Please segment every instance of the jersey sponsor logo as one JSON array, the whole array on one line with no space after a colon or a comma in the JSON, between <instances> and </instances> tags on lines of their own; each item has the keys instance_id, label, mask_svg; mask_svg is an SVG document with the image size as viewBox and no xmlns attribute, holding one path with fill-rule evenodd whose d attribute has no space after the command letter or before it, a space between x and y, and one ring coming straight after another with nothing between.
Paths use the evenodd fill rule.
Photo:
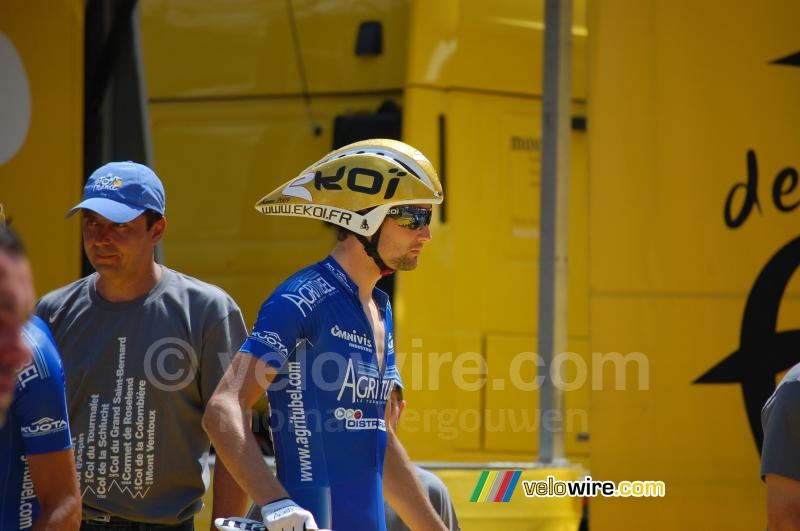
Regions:
<instances>
[{"instance_id":1,"label":"jersey sponsor logo","mask_svg":"<svg viewBox=\"0 0 800 531\"><path fill-rule=\"evenodd\" d=\"M350 331L342 330L337 324L330 329L331 335L340 339L347 341L349 345L353 348L372 352L373 348L373 344L371 338L365 333L360 333L355 330Z\"/></svg>"},{"instance_id":2,"label":"jersey sponsor logo","mask_svg":"<svg viewBox=\"0 0 800 531\"><path fill-rule=\"evenodd\" d=\"M317 303L336 291L335 287L322 277L317 276L299 286L294 293L283 293L282 296L294 303L304 316L307 316L306 310L312 311Z\"/></svg>"},{"instance_id":3,"label":"jersey sponsor logo","mask_svg":"<svg viewBox=\"0 0 800 531\"><path fill-rule=\"evenodd\" d=\"M35 362L31 362L20 371L17 378L17 383L20 389L25 389L26 386L33 381L40 378L40 374Z\"/></svg>"},{"instance_id":4,"label":"jersey sponsor logo","mask_svg":"<svg viewBox=\"0 0 800 531\"><path fill-rule=\"evenodd\" d=\"M338 395L337 400L341 401L345 393L349 391L347 398L351 403L362 402L386 402L390 394L395 380L381 379L378 375L377 370L371 371L373 374L365 374L361 367L357 370L352 358L349 358L347 366L345 376Z\"/></svg>"},{"instance_id":5,"label":"jersey sponsor logo","mask_svg":"<svg viewBox=\"0 0 800 531\"><path fill-rule=\"evenodd\" d=\"M251 334L251 338L270 347L286 356L289 354L288 349L283 343L279 334L273 331L255 331Z\"/></svg>"},{"instance_id":6,"label":"jersey sponsor logo","mask_svg":"<svg viewBox=\"0 0 800 531\"><path fill-rule=\"evenodd\" d=\"M107 175L96 178L93 187L93 191L97 192L104 191L115 191L121 187L124 181L119 177L109 172Z\"/></svg>"},{"instance_id":7,"label":"jersey sponsor logo","mask_svg":"<svg viewBox=\"0 0 800 531\"><path fill-rule=\"evenodd\" d=\"M363 416L363 411L360 409L354 409L338 407L334 410L334 415L337 420L360 420Z\"/></svg>"},{"instance_id":8,"label":"jersey sponsor logo","mask_svg":"<svg viewBox=\"0 0 800 531\"><path fill-rule=\"evenodd\" d=\"M19 530L33 528L34 505L36 496L28 462L24 455L19 457L23 465L23 474L19 498Z\"/></svg>"},{"instance_id":9,"label":"jersey sponsor logo","mask_svg":"<svg viewBox=\"0 0 800 531\"><path fill-rule=\"evenodd\" d=\"M335 267L329 263L325 263L326 268L344 285L352 292L353 290L350 284L346 275L340 270Z\"/></svg>"},{"instance_id":10,"label":"jersey sponsor logo","mask_svg":"<svg viewBox=\"0 0 800 531\"><path fill-rule=\"evenodd\" d=\"M385 419L362 419L345 420L345 428L349 430L378 430L385 431Z\"/></svg>"},{"instance_id":11,"label":"jersey sponsor logo","mask_svg":"<svg viewBox=\"0 0 800 531\"><path fill-rule=\"evenodd\" d=\"M334 411L334 415L337 420L345 420L345 428L349 430L361 430L374 429L385 430L385 419L364 418L362 409L357 409L345 408L339 407Z\"/></svg>"},{"instance_id":12,"label":"jersey sponsor logo","mask_svg":"<svg viewBox=\"0 0 800 531\"><path fill-rule=\"evenodd\" d=\"M21 430L23 437L35 437L66 430L68 427L67 421L63 419L53 419L49 417L44 417L27 426L23 426Z\"/></svg>"}]
</instances>

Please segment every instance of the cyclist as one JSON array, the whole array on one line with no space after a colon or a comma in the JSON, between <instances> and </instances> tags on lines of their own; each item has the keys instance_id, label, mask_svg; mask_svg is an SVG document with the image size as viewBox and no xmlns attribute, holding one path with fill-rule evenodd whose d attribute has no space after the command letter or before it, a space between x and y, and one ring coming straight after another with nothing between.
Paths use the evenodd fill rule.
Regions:
<instances>
[{"instance_id":1,"label":"cyclist","mask_svg":"<svg viewBox=\"0 0 800 531\"><path fill-rule=\"evenodd\" d=\"M255 326L209 402L203 421L213 444L240 483L260 507L267 530L318 529L317 525L333 529L385 530L384 497L413 529L445 529L419 484L407 454L384 418L388 396L399 378L394 359L392 312L387 294L374 287L383 274L416 268L423 247L430 239L431 208L444 200L439 179L431 163L417 150L399 141L375 139L350 144L331 153L259 201L255 207L264 214L289 215L321 220L338 225L338 243L327 258L292 275L277 288L261 307ZM249 427L247 410L266 390L269 396L271 429L275 446L278 480L270 473Z\"/></svg>"},{"instance_id":2,"label":"cyclist","mask_svg":"<svg viewBox=\"0 0 800 531\"><path fill-rule=\"evenodd\" d=\"M12 355L19 358L18 353L24 350L31 359L20 371L14 370L15 382L7 423L0 427L0 475L3 479L0 488L0 530L45 529L76 530L80 527L81 503L67 415L64 372L58 352L46 324L37 317L31 317L20 330L13 326L17 318L28 316L32 310L33 290L21 240L10 228L0 223L0 280L12 280L17 286L7 286L0 281L0 338L0 356ZM24 276L14 276L14 266L25 266ZM17 296L23 291L28 293L24 298Z\"/></svg>"}]
</instances>

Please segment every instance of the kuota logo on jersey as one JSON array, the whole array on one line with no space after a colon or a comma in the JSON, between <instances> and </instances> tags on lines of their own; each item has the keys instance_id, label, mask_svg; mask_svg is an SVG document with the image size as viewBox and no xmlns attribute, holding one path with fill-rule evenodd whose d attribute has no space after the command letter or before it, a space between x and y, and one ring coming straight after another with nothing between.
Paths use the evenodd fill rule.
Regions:
<instances>
[{"instance_id":1,"label":"kuota logo on jersey","mask_svg":"<svg viewBox=\"0 0 800 531\"><path fill-rule=\"evenodd\" d=\"M48 417L44 417L27 426L23 426L21 430L23 437L32 437L44 435L65 430L68 426L67 421L63 419L53 419Z\"/></svg>"},{"instance_id":2,"label":"kuota logo on jersey","mask_svg":"<svg viewBox=\"0 0 800 531\"><path fill-rule=\"evenodd\" d=\"M252 338L257 341L270 347L286 356L289 354L288 349L283 343L279 335L273 331L254 331L251 335Z\"/></svg>"}]
</instances>

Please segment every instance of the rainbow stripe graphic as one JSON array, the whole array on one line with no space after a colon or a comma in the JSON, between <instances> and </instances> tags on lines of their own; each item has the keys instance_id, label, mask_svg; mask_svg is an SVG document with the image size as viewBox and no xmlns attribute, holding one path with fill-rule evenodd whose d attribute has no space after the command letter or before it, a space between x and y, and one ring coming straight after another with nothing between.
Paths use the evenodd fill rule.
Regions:
<instances>
[{"instance_id":1,"label":"rainbow stripe graphic","mask_svg":"<svg viewBox=\"0 0 800 531\"><path fill-rule=\"evenodd\" d=\"M492 471L484 470L481 474L476 486L471 497L470 502L509 502L521 475L521 470Z\"/></svg>"}]
</instances>

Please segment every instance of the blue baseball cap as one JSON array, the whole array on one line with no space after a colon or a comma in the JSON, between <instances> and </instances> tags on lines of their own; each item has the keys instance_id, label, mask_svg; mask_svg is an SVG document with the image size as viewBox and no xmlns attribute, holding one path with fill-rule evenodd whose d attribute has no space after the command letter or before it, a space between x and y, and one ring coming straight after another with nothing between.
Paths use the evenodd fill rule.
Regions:
<instances>
[{"instance_id":1,"label":"blue baseball cap","mask_svg":"<svg viewBox=\"0 0 800 531\"><path fill-rule=\"evenodd\" d=\"M153 171L144 165L129 161L123 162L111 162L95 170L89 178L84 188L82 201L71 209L65 216L69 217L79 210L86 209L97 213L114 223L126 223L136 218L147 210L152 210L162 215L165 213L165 193L162 183Z\"/></svg>"}]
</instances>

